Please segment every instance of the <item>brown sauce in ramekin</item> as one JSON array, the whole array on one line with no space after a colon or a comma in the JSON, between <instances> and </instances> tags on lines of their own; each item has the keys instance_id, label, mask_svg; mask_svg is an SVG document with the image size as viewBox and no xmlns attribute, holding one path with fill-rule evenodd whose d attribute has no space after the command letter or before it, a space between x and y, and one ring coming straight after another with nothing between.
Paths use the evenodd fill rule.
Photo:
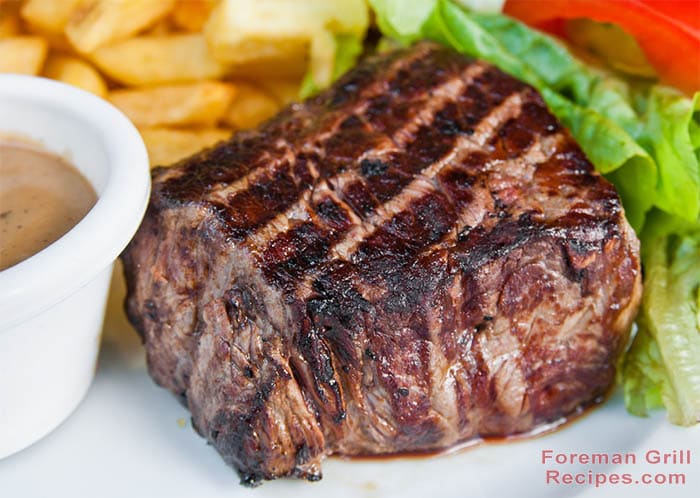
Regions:
<instances>
[{"instance_id":1,"label":"brown sauce in ramekin","mask_svg":"<svg viewBox=\"0 0 700 498\"><path fill-rule=\"evenodd\" d=\"M63 158L30 143L0 139L0 271L17 264L37 253L64 235L84 217L96 202L97 198L95 191L91 185L76 168Z\"/></svg>"}]
</instances>

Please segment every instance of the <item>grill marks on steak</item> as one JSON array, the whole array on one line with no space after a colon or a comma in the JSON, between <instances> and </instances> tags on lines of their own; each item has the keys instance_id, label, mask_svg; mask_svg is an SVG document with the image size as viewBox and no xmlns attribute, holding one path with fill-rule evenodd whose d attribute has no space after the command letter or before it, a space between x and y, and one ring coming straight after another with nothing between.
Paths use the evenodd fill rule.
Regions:
<instances>
[{"instance_id":1,"label":"grill marks on steak","mask_svg":"<svg viewBox=\"0 0 700 498\"><path fill-rule=\"evenodd\" d=\"M329 236L322 223L313 225L320 235L309 244L303 244L296 247L293 256L274 265L273 258L267 258L266 270L272 279L282 277L288 279L293 285L310 264L319 263L308 258L309 250L313 251L313 242L320 241L322 249L311 254L320 256L330 251L330 259L348 259L362 241L373 235L376 230L388 232L388 238L394 238L396 230L392 225L401 222L401 213L410 213L415 199L418 205L429 203L421 209L428 209L431 204L449 202L448 198L440 193L440 185L433 179L443 167L449 163L459 161L464 154L482 148L498 123L518 114L521 95L517 93L511 96L502 104L494 108L488 119L483 121L476 129L468 128L469 132L463 135L449 135L449 148L440 142L424 139L424 135L432 135L434 117L443 111L433 105L416 116L417 121L412 122L400 130L400 136L415 135L415 141L400 145L407 148L402 151L397 148L374 150L370 160L365 152L355 160L355 168L329 181L336 196L333 200L327 197L322 201L326 207L331 207L347 221L351 221L343 213L353 212L362 223L357 223L338 240ZM420 233L412 233L412 239L432 243L433 237L441 235L435 229L430 229L423 240ZM419 161L421 154L427 157L432 154L438 161L429 163ZM465 74L481 71L481 67L469 66ZM455 121L452 128L458 129L465 122ZM381 192L383 204L371 192ZM281 271L279 266L289 268L291 262L294 267L289 271ZM292 237L292 240L305 242L309 238ZM307 265L299 261L297 255L304 255ZM313 218L314 206L309 206L309 217ZM464 81L465 75L457 74L457 81ZM453 79L447 85L453 87L458 86ZM382 153L390 156L383 160L378 158ZM273 244L276 250L275 257L279 255L278 246ZM389 164L406 165L403 169ZM394 138L393 143L407 140ZM313 229L307 222L302 227ZM377 168L383 169L382 174L377 174ZM420 141L422 149L414 145ZM493 103L501 101L497 96ZM373 177L381 177L372 183ZM422 199L427 196L434 200ZM309 289L308 284L301 289ZM461 96L455 92L456 99Z\"/></svg>"},{"instance_id":2,"label":"grill marks on steak","mask_svg":"<svg viewBox=\"0 0 700 498\"><path fill-rule=\"evenodd\" d=\"M230 141L172 168L155 171L151 205L141 229L124 255L129 294L126 310L145 340L150 371L157 382L181 396L191 411L195 427L250 484L288 474L317 480L322 456L431 451L481 437L519 434L566 416L595 401L614 380L614 367L639 300L638 244L624 218L615 189L596 174L576 144L549 113L536 91L493 68L430 43L370 59L343 77L334 87L305 103L294 105L257 130L236 134Z\"/></svg>"},{"instance_id":3,"label":"grill marks on steak","mask_svg":"<svg viewBox=\"0 0 700 498\"><path fill-rule=\"evenodd\" d=\"M297 202L278 215L272 223L264 227L263 235L253 234L254 241L260 238L264 245L286 229L290 219L313 219L317 214L317 208L309 204L309 198L315 193L318 205L324 205L327 215L330 208L342 217L355 215L371 225L372 219L381 219L387 213L379 213L371 219L367 218L378 209L382 209L382 199L387 202L412 179L411 174L397 169L393 170L394 178L390 179L389 175L377 175L377 169L386 165L381 160L365 157L367 151L393 151L404 155L409 153L403 149L406 141L415 135L418 128L431 129L432 117L443 102L455 99L475 75L484 71L481 65L470 65L463 72L459 72L437 87L428 102L424 94L418 99L408 97L408 104L420 110L405 124L400 121L394 121L391 127L384 123L382 133L372 127L372 123L366 121L363 111L359 110L343 121L336 133L325 144L325 149L319 150L315 160L319 166L313 168L314 181L320 181L322 190L332 190L336 196L324 195L317 189L305 190ZM310 220L303 225L304 229L319 227L322 233L325 229L324 217L320 216L321 227ZM349 121L358 125L350 127L343 124ZM299 247L297 252L303 252L307 248ZM328 234L324 233L320 239L324 239ZM279 273L273 268L270 273ZM413 70L426 69L418 67Z\"/></svg>"}]
</instances>

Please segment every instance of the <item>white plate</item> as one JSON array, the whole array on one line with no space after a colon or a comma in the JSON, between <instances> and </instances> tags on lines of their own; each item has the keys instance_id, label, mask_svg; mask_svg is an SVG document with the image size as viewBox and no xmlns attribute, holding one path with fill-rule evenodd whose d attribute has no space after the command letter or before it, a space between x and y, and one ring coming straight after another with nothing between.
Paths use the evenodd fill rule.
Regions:
<instances>
[{"instance_id":1,"label":"white plate","mask_svg":"<svg viewBox=\"0 0 700 498\"><path fill-rule=\"evenodd\" d=\"M700 426L685 429L669 425L660 412L648 420L627 415L619 395L580 420L553 434L527 441L478 447L453 455L422 459L403 459L372 461L349 461L330 459L323 464L324 479L317 483L283 480L267 483L253 491L239 486L237 477L191 428L187 411L169 393L155 385L145 371L140 344L120 313L122 288L118 288L111 301L105 331L106 337L95 382L85 400L71 418L56 431L35 445L0 462L0 496L10 498L115 497L219 498L248 497L263 498L284 496L330 498L360 497L375 498L401 498L438 496L444 498L583 496L588 497L700 497ZM599 487L576 484L545 484L547 469L573 473L628 473L637 481L646 473L664 475L680 473L685 475L686 485L605 484ZM634 453L638 463L622 465L542 465L542 450L551 450L555 453ZM691 464L645 464L645 452L654 451L691 450Z\"/></svg>"}]
</instances>

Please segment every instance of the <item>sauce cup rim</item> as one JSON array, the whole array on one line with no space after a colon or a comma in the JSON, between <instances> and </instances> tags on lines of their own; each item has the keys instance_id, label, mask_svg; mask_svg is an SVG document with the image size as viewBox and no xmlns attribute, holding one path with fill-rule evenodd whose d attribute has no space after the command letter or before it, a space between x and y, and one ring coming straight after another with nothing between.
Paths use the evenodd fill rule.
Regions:
<instances>
[{"instance_id":1,"label":"sauce cup rim","mask_svg":"<svg viewBox=\"0 0 700 498\"><path fill-rule=\"evenodd\" d=\"M66 298L88 283L115 260L129 242L138 228L145 212L150 194L150 177L148 156L139 132L126 116L105 100L72 86L41 77L4 74L0 76L0 98L16 98L35 108L46 106L58 111L68 120L78 121L91 129L99 138L107 160L107 181L96 203L81 221L59 239L31 257L0 272L0 333L54 305ZM10 123L3 123L0 118L0 131L9 134L16 132Z\"/></svg>"}]
</instances>

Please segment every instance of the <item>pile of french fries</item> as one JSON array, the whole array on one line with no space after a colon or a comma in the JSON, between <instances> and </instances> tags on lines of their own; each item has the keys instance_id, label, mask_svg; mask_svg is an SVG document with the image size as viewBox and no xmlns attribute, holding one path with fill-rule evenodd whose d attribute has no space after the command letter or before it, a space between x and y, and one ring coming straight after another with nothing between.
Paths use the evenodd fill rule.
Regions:
<instances>
[{"instance_id":1,"label":"pile of french fries","mask_svg":"<svg viewBox=\"0 0 700 498\"><path fill-rule=\"evenodd\" d=\"M44 76L82 88L110 101L127 115L139 129L148 149L151 165L169 165L229 136L233 130L252 127L275 113L298 95L299 86L310 60L324 53L326 65L333 63L332 33L358 33L366 27L366 0L0 0L0 73L15 73ZM325 74L320 63L318 73Z\"/></svg>"}]
</instances>

